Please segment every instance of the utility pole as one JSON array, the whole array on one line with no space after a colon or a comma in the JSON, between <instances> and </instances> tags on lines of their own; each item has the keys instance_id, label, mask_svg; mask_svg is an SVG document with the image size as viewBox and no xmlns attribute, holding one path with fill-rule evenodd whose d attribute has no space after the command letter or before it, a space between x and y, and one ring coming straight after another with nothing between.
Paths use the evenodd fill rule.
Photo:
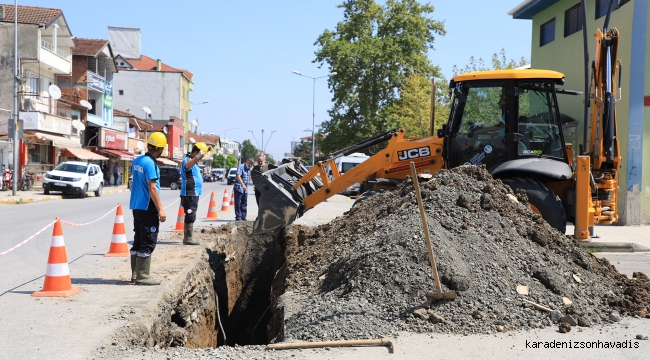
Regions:
<instances>
[{"instance_id":1,"label":"utility pole","mask_svg":"<svg viewBox=\"0 0 650 360\"><path fill-rule=\"evenodd\" d=\"M18 163L19 159L18 132L18 123L19 113L18 104L18 81L19 77L18 64L18 15L17 0L15 0L14 19L14 93L14 119L12 120L13 124L13 173L12 192L12 196L17 196L18 169L19 165Z\"/></svg>"}]
</instances>

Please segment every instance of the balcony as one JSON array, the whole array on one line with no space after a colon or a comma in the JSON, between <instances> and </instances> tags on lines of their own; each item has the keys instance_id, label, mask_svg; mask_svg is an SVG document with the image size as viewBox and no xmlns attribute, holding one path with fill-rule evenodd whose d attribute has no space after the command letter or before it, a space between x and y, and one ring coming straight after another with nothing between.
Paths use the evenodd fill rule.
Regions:
<instances>
[{"instance_id":1,"label":"balcony","mask_svg":"<svg viewBox=\"0 0 650 360\"><path fill-rule=\"evenodd\" d=\"M71 106L65 103L49 97L45 97L30 95L23 95L21 98L21 112L38 112L67 119L71 119Z\"/></svg>"},{"instance_id":2,"label":"balcony","mask_svg":"<svg viewBox=\"0 0 650 360\"><path fill-rule=\"evenodd\" d=\"M56 74L71 74L71 57L70 53L68 53L58 48L56 48L51 44L41 38L41 42L39 52L39 60L44 64L52 68L52 71Z\"/></svg>"}]
</instances>

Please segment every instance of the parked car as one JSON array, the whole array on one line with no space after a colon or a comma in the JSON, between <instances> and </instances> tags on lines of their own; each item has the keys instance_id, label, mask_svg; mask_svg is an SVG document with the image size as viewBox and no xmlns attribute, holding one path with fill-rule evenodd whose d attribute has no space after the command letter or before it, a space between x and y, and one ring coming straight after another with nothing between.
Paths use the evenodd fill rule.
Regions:
<instances>
[{"instance_id":1,"label":"parked car","mask_svg":"<svg viewBox=\"0 0 650 360\"><path fill-rule=\"evenodd\" d=\"M172 190L176 190L181 188L182 182L182 176L179 168L172 167L160 167L160 187L168 187Z\"/></svg>"},{"instance_id":2,"label":"parked car","mask_svg":"<svg viewBox=\"0 0 650 360\"><path fill-rule=\"evenodd\" d=\"M99 166L95 164L90 164L82 162L72 161L68 161L58 164L55 169L46 173L43 180L43 184L44 194L48 194L52 191L59 191L63 194L76 194L81 198L85 198L88 191L93 191L97 197L102 196L103 184L103 175Z\"/></svg>"},{"instance_id":3,"label":"parked car","mask_svg":"<svg viewBox=\"0 0 650 360\"><path fill-rule=\"evenodd\" d=\"M342 175L369 158L370 157L366 155L361 153L353 153L353 154L336 159L335 163L341 175ZM358 194L360 185L359 183L355 183L342 191L341 194L348 196L350 196ZM330 172L330 180L332 180L331 171Z\"/></svg>"},{"instance_id":4,"label":"parked car","mask_svg":"<svg viewBox=\"0 0 650 360\"><path fill-rule=\"evenodd\" d=\"M217 168L212 170L212 174L216 181L223 181L224 179L224 177L225 169L221 168Z\"/></svg>"},{"instance_id":5,"label":"parked car","mask_svg":"<svg viewBox=\"0 0 650 360\"><path fill-rule=\"evenodd\" d=\"M227 185L233 185L235 181L237 172L237 167L234 167L229 170L227 180Z\"/></svg>"}]
</instances>

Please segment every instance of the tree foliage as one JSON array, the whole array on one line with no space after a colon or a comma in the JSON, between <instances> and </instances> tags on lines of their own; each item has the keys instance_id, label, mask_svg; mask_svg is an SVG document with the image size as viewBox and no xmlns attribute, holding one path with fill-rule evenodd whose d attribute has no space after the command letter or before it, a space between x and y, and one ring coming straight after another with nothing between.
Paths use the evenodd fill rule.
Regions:
<instances>
[{"instance_id":1,"label":"tree foliage","mask_svg":"<svg viewBox=\"0 0 650 360\"><path fill-rule=\"evenodd\" d=\"M304 160L311 164L312 145L310 141L301 141L301 142L297 144L293 151L293 155L297 157L299 157Z\"/></svg>"},{"instance_id":2,"label":"tree foliage","mask_svg":"<svg viewBox=\"0 0 650 360\"><path fill-rule=\"evenodd\" d=\"M254 159L258 156L258 151L249 139L243 141L241 151L241 159L242 163L246 161L248 159Z\"/></svg>"},{"instance_id":3,"label":"tree foliage","mask_svg":"<svg viewBox=\"0 0 650 360\"><path fill-rule=\"evenodd\" d=\"M507 60L506 53L503 47L498 54L494 53L490 62L491 66L486 66L485 62L481 57L477 60L474 56L470 57L470 62L462 69L460 69L454 64L453 71L454 76L468 72L491 70L511 69L521 67L528 64L527 60L522 56L517 62L513 59Z\"/></svg>"},{"instance_id":4,"label":"tree foliage","mask_svg":"<svg viewBox=\"0 0 650 360\"><path fill-rule=\"evenodd\" d=\"M213 157L212 167L215 168L220 168L224 167L225 159L225 157L221 154L214 154Z\"/></svg>"},{"instance_id":5,"label":"tree foliage","mask_svg":"<svg viewBox=\"0 0 650 360\"><path fill-rule=\"evenodd\" d=\"M398 118L383 110L391 106L401 97L403 87L413 75L428 79L439 75L439 69L431 64L426 52L432 49L435 35L445 35L443 23L428 17L435 10L430 4L422 5L415 0L386 0L383 6L378 5L375 0L345 0L339 7L344 9L344 20L338 23L335 30L324 30L315 43L318 47L315 62L338 73L328 79L329 88L333 91L333 107L329 110L330 120L323 123L322 128L327 137L322 143L322 150L327 154L389 130L399 125ZM412 83L415 90L420 82L413 78Z\"/></svg>"},{"instance_id":6,"label":"tree foliage","mask_svg":"<svg viewBox=\"0 0 650 360\"><path fill-rule=\"evenodd\" d=\"M232 168L237 166L238 164L238 159L232 155L228 155L226 158L226 171L227 171Z\"/></svg>"}]
</instances>

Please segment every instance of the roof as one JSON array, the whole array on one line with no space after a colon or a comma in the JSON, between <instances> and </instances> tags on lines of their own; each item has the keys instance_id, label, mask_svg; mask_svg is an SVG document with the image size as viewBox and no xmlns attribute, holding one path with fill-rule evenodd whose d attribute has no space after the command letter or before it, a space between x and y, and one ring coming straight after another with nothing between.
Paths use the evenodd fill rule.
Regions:
<instances>
[{"instance_id":1,"label":"roof","mask_svg":"<svg viewBox=\"0 0 650 360\"><path fill-rule=\"evenodd\" d=\"M201 134L202 137L207 140L207 142L211 143L212 144L220 144L220 136L218 135L211 135Z\"/></svg>"},{"instance_id":2,"label":"roof","mask_svg":"<svg viewBox=\"0 0 650 360\"><path fill-rule=\"evenodd\" d=\"M474 80L485 80L508 79L560 79L564 77L564 74L556 71L548 70L524 69L516 70L518 69L508 69L504 70L496 70L472 72L461 74L456 76L451 79L455 82Z\"/></svg>"},{"instance_id":3,"label":"roof","mask_svg":"<svg viewBox=\"0 0 650 360\"><path fill-rule=\"evenodd\" d=\"M215 144L215 143L206 138L202 135L201 135L191 132L188 131L188 141L190 137L191 138L192 138L197 142L203 142L207 144Z\"/></svg>"},{"instance_id":4,"label":"roof","mask_svg":"<svg viewBox=\"0 0 650 360\"><path fill-rule=\"evenodd\" d=\"M143 71L157 71L157 60L154 59L145 55L141 55L139 59L128 59L128 61L132 66L138 70ZM166 64L162 63L161 67L161 71L166 72L180 72L185 74L189 79L193 79L193 74L186 70L172 67Z\"/></svg>"},{"instance_id":5,"label":"roof","mask_svg":"<svg viewBox=\"0 0 650 360\"><path fill-rule=\"evenodd\" d=\"M73 51L73 55L86 56L95 56L108 44L108 40L102 39L92 39L78 38L74 38L75 47Z\"/></svg>"},{"instance_id":6,"label":"roof","mask_svg":"<svg viewBox=\"0 0 650 360\"><path fill-rule=\"evenodd\" d=\"M510 15L515 19L532 19L533 16L549 7L554 4L560 0L525 0L507 14Z\"/></svg>"},{"instance_id":7,"label":"roof","mask_svg":"<svg viewBox=\"0 0 650 360\"><path fill-rule=\"evenodd\" d=\"M46 24L47 27L52 24L58 17L62 15L62 10L53 8L49 8L26 6L22 6L18 5L18 22L26 24ZM5 6L5 18L0 20L1 22L14 22L14 4L0 4Z\"/></svg>"}]
</instances>

